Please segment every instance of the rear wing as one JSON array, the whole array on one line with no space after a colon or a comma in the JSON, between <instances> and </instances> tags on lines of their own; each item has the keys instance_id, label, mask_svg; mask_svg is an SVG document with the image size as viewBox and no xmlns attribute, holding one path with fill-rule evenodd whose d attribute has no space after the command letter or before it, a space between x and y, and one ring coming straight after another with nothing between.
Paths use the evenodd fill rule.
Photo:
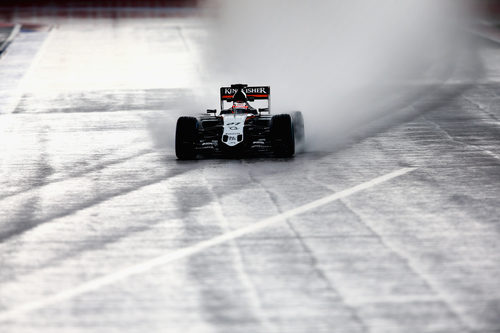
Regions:
<instances>
[{"instance_id":1,"label":"rear wing","mask_svg":"<svg viewBox=\"0 0 500 333\"><path fill-rule=\"evenodd\" d=\"M267 108L270 109L270 86L255 86L251 87L245 87L241 90L246 94L250 101L257 100L267 100ZM232 87L220 87L221 108L222 111L224 102L228 102L232 101L233 96L236 92L238 88Z\"/></svg>"}]
</instances>

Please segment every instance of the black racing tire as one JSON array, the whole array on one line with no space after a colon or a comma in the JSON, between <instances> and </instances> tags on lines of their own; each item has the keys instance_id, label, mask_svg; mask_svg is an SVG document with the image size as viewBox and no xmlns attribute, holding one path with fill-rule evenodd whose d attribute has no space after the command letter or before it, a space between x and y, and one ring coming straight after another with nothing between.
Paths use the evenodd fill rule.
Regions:
<instances>
[{"instance_id":1,"label":"black racing tire","mask_svg":"<svg viewBox=\"0 0 500 333\"><path fill-rule=\"evenodd\" d=\"M197 126L198 120L194 117L184 117L179 118L177 122L176 128L175 149L177 158L181 160L187 160L196 158L195 144L197 137L198 131Z\"/></svg>"},{"instance_id":2,"label":"black racing tire","mask_svg":"<svg viewBox=\"0 0 500 333\"><path fill-rule=\"evenodd\" d=\"M305 136L304 121L303 116L301 111L295 111L291 113L291 114L294 130L296 149L302 151L304 147L305 143Z\"/></svg>"},{"instance_id":3,"label":"black racing tire","mask_svg":"<svg viewBox=\"0 0 500 333\"><path fill-rule=\"evenodd\" d=\"M294 130L293 126L292 117L288 114L280 114L272 116L271 123L270 132L272 147L275 154L280 157L292 157L295 153L295 143Z\"/></svg>"}]
</instances>

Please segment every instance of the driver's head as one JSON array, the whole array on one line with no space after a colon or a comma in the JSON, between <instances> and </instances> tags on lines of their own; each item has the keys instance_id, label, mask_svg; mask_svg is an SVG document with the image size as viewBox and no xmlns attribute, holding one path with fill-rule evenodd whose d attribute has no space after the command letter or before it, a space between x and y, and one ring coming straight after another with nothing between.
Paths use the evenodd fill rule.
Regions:
<instances>
[{"instance_id":1,"label":"driver's head","mask_svg":"<svg viewBox=\"0 0 500 333\"><path fill-rule=\"evenodd\" d=\"M247 101L247 97L245 93L240 89L239 88L235 94L234 94L232 99L233 99L234 102L243 102Z\"/></svg>"}]
</instances>

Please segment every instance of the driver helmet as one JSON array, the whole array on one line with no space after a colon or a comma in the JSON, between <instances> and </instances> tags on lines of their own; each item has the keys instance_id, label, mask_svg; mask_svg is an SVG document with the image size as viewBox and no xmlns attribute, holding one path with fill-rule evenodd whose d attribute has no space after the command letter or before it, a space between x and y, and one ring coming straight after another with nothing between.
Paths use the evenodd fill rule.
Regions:
<instances>
[{"instance_id":1,"label":"driver helmet","mask_svg":"<svg viewBox=\"0 0 500 333\"><path fill-rule=\"evenodd\" d=\"M247 101L247 97L245 93L240 89L233 95L233 107L232 105L233 112L238 109L240 110L244 109L244 110L248 109L248 106L246 102Z\"/></svg>"},{"instance_id":2,"label":"driver helmet","mask_svg":"<svg viewBox=\"0 0 500 333\"><path fill-rule=\"evenodd\" d=\"M234 102L243 102L247 101L247 97L245 93L240 89L239 88L235 94L234 94L232 99L233 99Z\"/></svg>"}]
</instances>

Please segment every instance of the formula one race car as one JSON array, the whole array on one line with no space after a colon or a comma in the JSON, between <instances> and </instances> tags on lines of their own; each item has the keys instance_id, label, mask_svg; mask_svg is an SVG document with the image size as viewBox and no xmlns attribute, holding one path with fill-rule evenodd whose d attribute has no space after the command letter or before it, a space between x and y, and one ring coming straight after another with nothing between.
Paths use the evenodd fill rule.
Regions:
<instances>
[{"instance_id":1,"label":"formula one race car","mask_svg":"<svg viewBox=\"0 0 500 333\"><path fill-rule=\"evenodd\" d=\"M220 88L221 110L218 115L216 109L207 110L208 115L202 115L198 117L183 116L177 120L175 148L177 159L194 159L199 155L217 154L239 156L252 153L273 155L281 157L290 157L294 155L297 148L303 147L304 141L304 123L302 113L297 111L286 114L270 115L270 86L249 87L244 84L234 84L229 87ZM256 108L248 103L250 102L261 103L263 107Z\"/></svg>"}]
</instances>

